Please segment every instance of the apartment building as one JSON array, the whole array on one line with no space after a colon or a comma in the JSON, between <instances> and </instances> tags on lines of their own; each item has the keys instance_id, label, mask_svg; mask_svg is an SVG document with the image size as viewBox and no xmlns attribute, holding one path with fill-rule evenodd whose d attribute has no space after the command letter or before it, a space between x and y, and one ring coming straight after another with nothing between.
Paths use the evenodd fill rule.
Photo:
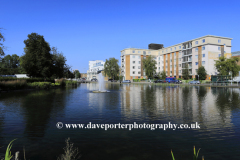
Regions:
<instances>
[{"instance_id":1,"label":"apartment building","mask_svg":"<svg viewBox=\"0 0 240 160\"><path fill-rule=\"evenodd\" d=\"M232 38L223 37L208 35L202 37L187 41L174 45L168 47L155 50L151 49L145 49L129 48L121 50L121 68L122 74L126 80L136 79L143 78L147 78L144 71L142 62L145 57L152 56L156 61L157 73L164 71L166 71L167 76L171 77L182 78L182 70L188 68L190 74L194 79L197 74L197 71L200 66L204 66L208 75L207 79L212 75L216 75L217 73L214 65L216 60L221 56L229 58L231 57L231 42Z\"/></svg>"},{"instance_id":2,"label":"apartment building","mask_svg":"<svg viewBox=\"0 0 240 160\"><path fill-rule=\"evenodd\" d=\"M94 61L89 61L89 70L87 72L87 80L90 80L94 78L98 79L98 73L96 72L103 70L104 68L104 66L105 62L101 60L96 60Z\"/></svg>"}]
</instances>

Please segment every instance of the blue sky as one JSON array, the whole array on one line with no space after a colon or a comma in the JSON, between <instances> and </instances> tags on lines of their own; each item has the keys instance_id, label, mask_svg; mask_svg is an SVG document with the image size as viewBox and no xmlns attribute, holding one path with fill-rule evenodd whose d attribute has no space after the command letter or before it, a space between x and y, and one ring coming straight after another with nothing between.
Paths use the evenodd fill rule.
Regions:
<instances>
[{"instance_id":1,"label":"blue sky","mask_svg":"<svg viewBox=\"0 0 240 160\"><path fill-rule=\"evenodd\" d=\"M27 37L27 35L34 32L44 36L45 40L49 43L51 47L57 47L58 51L62 52L67 59L67 63L74 69L78 69L82 73L87 71L88 67L88 61L93 60L105 60L111 57L120 59L120 51L125 48L133 47L138 48L147 48L149 43L163 43L165 47L203 36L208 35L214 35L233 38L232 43L232 52L236 51L240 51L240 0L182 0L111 0L1 0L1 9L0 28L3 28L2 32L6 40L3 44L7 47L6 54L16 54L20 56L24 53L23 49L25 46L23 42Z\"/></svg>"}]
</instances>

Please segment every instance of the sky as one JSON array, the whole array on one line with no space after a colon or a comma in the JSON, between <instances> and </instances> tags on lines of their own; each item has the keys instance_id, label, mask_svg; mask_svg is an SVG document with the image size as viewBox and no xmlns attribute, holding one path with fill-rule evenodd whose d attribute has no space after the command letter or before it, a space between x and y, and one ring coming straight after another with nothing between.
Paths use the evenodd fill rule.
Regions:
<instances>
[{"instance_id":1,"label":"sky","mask_svg":"<svg viewBox=\"0 0 240 160\"><path fill-rule=\"evenodd\" d=\"M88 69L88 62L94 60L105 60L113 57L119 60L120 65L120 51L126 48L138 48L147 49L149 43L157 43L162 44L166 47L207 35L214 35L232 38L232 52L236 51L240 51L240 0L143 0L0 0L1 12L0 25L1 31L5 39L4 45L7 49L5 51L5 55L11 54L23 55L25 46L24 41L28 38L28 34L35 33L44 36L45 40L50 44L50 47L57 47L58 51L63 53L67 60L67 64L80 71L80 73L86 73Z\"/></svg>"}]
</instances>

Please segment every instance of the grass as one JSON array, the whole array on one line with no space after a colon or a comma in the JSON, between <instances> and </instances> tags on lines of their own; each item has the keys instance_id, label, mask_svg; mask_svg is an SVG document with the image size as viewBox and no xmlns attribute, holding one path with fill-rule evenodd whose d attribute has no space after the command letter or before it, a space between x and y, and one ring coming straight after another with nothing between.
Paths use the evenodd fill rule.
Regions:
<instances>
[{"instance_id":1,"label":"grass","mask_svg":"<svg viewBox=\"0 0 240 160\"><path fill-rule=\"evenodd\" d=\"M76 160L80 158L81 156L82 155L77 155L79 154L78 149L79 148L74 148L73 145L74 144L69 142L70 140L70 138L69 138L65 140L66 144L66 147L62 149L64 149L64 154L63 154L56 160Z\"/></svg>"},{"instance_id":2,"label":"grass","mask_svg":"<svg viewBox=\"0 0 240 160\"><path fill-rule=\"evenodd\" d=\"M15 139L11 141L8 146L6 152L5 156L5 160L12 160L10 159L14 156L10 154L12 153L11 152L10 149L11 151L13 141L17 139Z\"/></svg>"},{"instance_id":3,"label":"grass","mask_svg":"<svg viewBox=\"0 0 240 160\"><path fill-rule=\"evenodd\" d=\"M194 145L193 152L194 152L193 156L193 160L197 160L200 149L199 149L197 153L196 152L195 147ZM172 159L175 160L172 150L171 151ZM202 160L204 160L204 157L202 157Z\"/></svg>"}]
</instances>

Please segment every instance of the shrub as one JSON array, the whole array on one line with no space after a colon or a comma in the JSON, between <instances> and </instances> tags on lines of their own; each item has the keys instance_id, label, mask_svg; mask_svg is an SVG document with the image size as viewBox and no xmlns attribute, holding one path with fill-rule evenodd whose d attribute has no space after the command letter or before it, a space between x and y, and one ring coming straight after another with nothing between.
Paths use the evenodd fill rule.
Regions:
<instances>
[{"instance_id":1,"label":"shrub","mask_svg":"<svg viewBox=\"0 0 240 160\"><path fill-rule=\"evenodd\" d=\"M27 83L26 80L13 80L9 81L1 81L0 83L0 87L2 90L6 90L21 89L27 87Z\"/></svg>"}]
</instances>

